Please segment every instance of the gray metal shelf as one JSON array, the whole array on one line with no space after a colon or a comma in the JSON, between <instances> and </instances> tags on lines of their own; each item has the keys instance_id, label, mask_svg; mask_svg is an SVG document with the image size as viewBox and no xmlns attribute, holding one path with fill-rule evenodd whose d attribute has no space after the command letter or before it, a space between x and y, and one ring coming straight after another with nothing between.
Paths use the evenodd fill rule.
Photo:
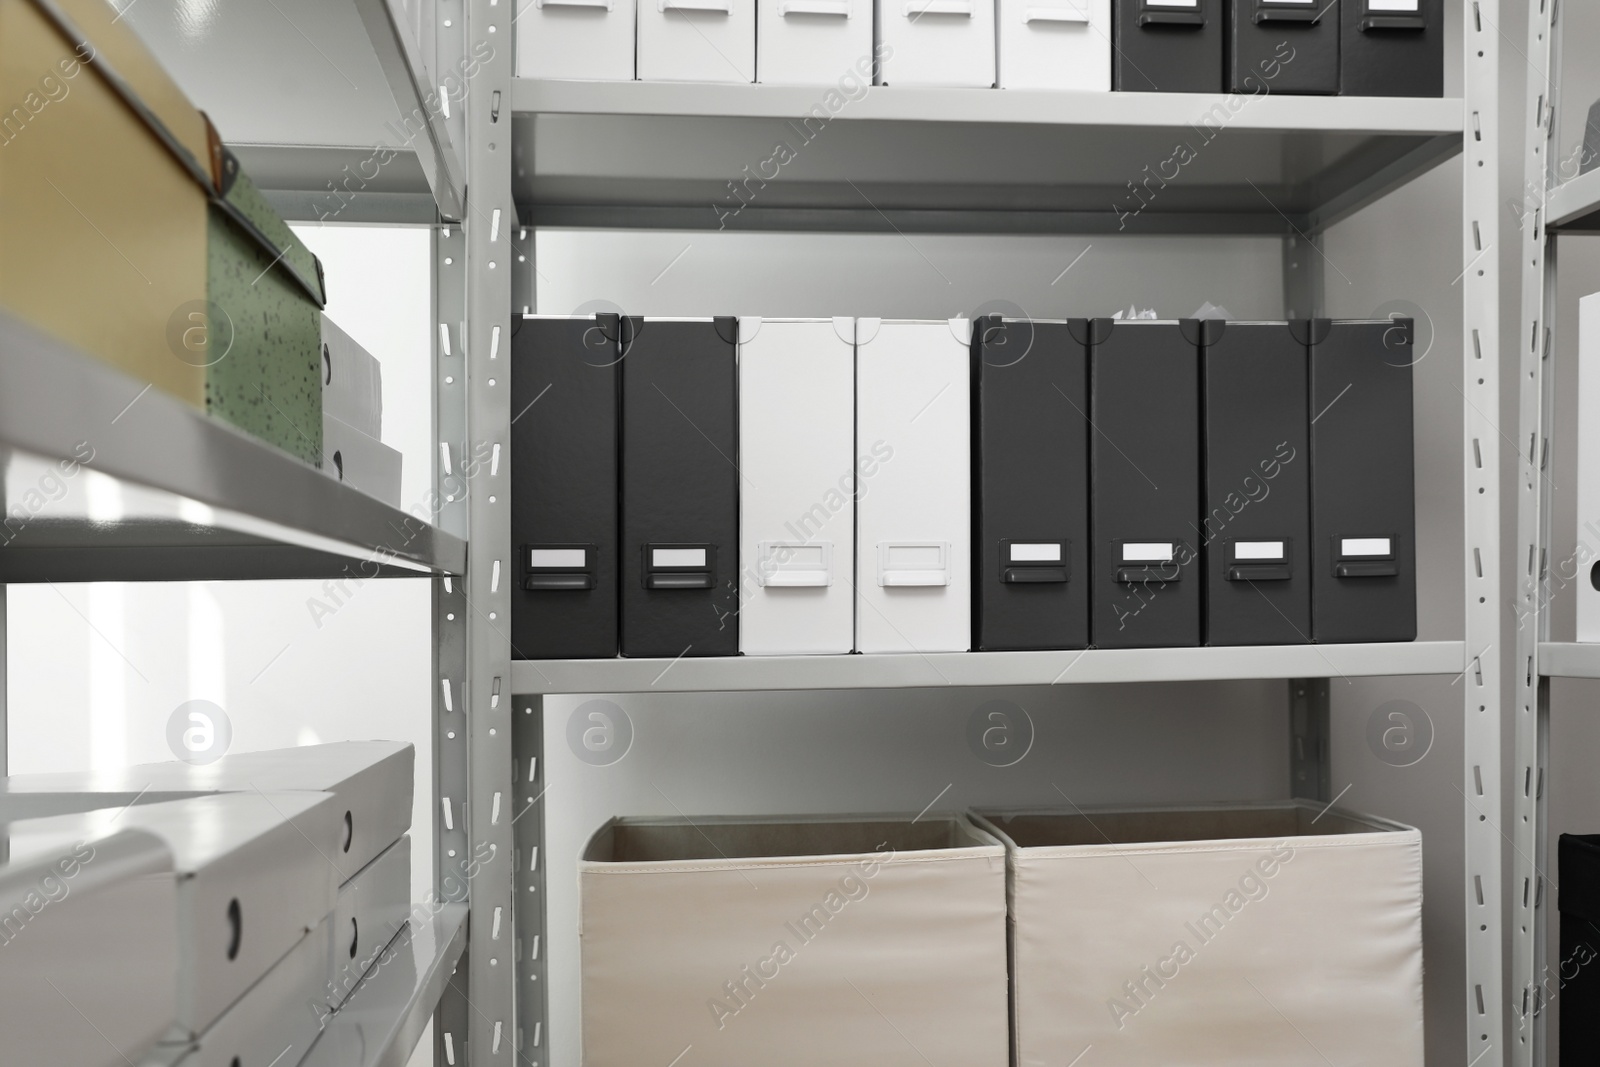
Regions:
<instances>
[{"instance_id":1,"label":"gray metal shelf","mask_svg":"<svg viewBox=\"0 0 1600 1067\"><path fill-rule=\"evenodd\" d=\"M399 933L338 1012L334 1014L301 1063L301 1067L405 1067L424 1030L451 981L466 946L468 907L462 904L442 904L435 910L420 903L414 910L410 926ZM449 1061L459 1063L452 1048Z\"/></svg>"},{"instance_id":2,"label":"gray metal shelf","mask_svg":"<svg viewBox=\"0 0 1600 1067\"><path fill-rule=\"evenodd\" d=\"M465 567L465 541L340 483L323 473L0 313L0 457L6 513L0 532L0 583L394 576L460 573Z\"/></svg>"},{"instance_id":3,"label":"gray metal shelf","mask_svg":"<svg viewBox=\"0 0 1600 1067\"><path fill-rule=\"evenodd\" d=\"M1537 648L1537 670L1541 678L1600 679L1600 644L1568 642L1539 642Z\"/></svg>"},{"instance_id":4,"label":"gray metal shelf","mask_svg":"<svg viewBox=\"0 0 1600 1067\"><path fill-rule=\"evenodd\" d=\"M1464 109L1461 100L1116 93L877 87L851 100L817 87L519 80L513 82L514 195L526 225L568 227L954 232L1122 232L1307 234L1321 230L1461 151ZM781 167L770 163L776 143L791 145L795 157ZM1177 144L1189 144L1193 158L1178 160Z\"/></svg>"},{"instance_id":5,"label":"gray metal shelf","mask_svg":"<svg viewBox=\"0 0 1600 1067\"><path fill-rule=\"evenodd\" d=\"M1548 229L1566 234L1600 234L1600 169L1576 177L1549 190L1544 209L1548 217Z\"/></svg>"},{"instance_id":6,"label":"gray metal shelf","mask_svg":"<svg viewBox=\"0 0 1600 1067\"><path fill-rule=\"evenodd\" d=\"M517 695L555 694L912 688L1196 681L1242 679L1342 678L1413 675L1461 675L1466 669L1465 644L1451 640L1413 643L1001 652L800 656L513 661L512 686Z\"/></svg>"}]
</instances>

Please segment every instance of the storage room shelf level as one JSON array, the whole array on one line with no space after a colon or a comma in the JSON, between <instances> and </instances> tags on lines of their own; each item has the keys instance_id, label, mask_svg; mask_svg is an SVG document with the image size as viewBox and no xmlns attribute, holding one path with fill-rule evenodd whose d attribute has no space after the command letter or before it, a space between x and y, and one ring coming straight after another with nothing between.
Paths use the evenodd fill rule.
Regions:
<instances>
[{"instance_id":1,"label":"storage room shelf level","mask_svg":"<svg viewBox=\"0 0 1600 1067\"><path fill-rule=\"evenodd\" d=\"M465 566L465 541L342 484L325 474L0 313L0 500L4 500L0 583L308 578L459 574Z\"/></svg>"},{"instance_id":2,"label":"storage room shelf level","mask_svg":"<svg viewBox=\"0 0 1600 1067\"><path fill-rule=\"evenodd\" d=\"M1377 676L1458 675L1465 670L1465 645L1455 641L1422 641L1413 643L998 652L792 656L753 656L658 659L525 660L513 662L513 688L517 695L607 693L757 691L816 689L934 688L953 686L993 686Z\"/></svg>"},{"instance_id":3,"label":"storage room shelf level","mask_svg":"<svg viewBox=\"0 0 1600 1067\"><path fill-rule=\"evenodd\" d=\"M570 227L951 232L1030 232L1309 233L1323 229L1462 150L1462 100L1205 94L1087 93L1018 90L879 87L847 93L825 87L517 80L514 84L514 193L525 225Z\"/></svg>"}]
</instances>

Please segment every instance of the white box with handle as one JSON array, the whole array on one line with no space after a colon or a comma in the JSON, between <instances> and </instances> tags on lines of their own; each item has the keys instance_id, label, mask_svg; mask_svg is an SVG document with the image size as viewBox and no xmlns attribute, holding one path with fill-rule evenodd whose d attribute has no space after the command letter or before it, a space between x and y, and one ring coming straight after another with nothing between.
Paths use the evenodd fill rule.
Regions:
<instances>
[{"instance_id":1,"label":"white box with handle","mask_svg":"<svg viewBox=\"0 0 1600 1067\"><path fill-rule=\"evenodd\" d=\"M1112 84L1112 47L1111 0L998 0L998 86L1003 89L1041 89L1110 92Z\"/></svg>"},{"instance_id":2,"label":"white box with handle","mask_svg":"<svg viewBox=\"0 0 1600 1067\"><path fill-rule=\"evenodd\" d=\"M640 0L638 19L638 79L645 81L682 81L722 83L753 83L756 75L756 0Z\"/></svg>"},{"instance_id":3,"label":"white box with handle","mask_svg":"<svg viewBox=\"0 0 1600 1067\"><path fill-rule=\"evenodd\" d=\"M635 41L638 0L519 0L516 23L516 66L518 76L527 78L632 81L635 77Z\"/></svg>"},{"instance_id":4,"label":"white box with handle","mask_svg":"<svg viewBox=\"0 0 1600 1067\"><path fill-rule=\"evenodd\" d=\"M876 0L877 43L883 59L878 71L878 84L892 86L992 87L996 84L995 12L996 0Z\"/></svg>"}]
</instances>

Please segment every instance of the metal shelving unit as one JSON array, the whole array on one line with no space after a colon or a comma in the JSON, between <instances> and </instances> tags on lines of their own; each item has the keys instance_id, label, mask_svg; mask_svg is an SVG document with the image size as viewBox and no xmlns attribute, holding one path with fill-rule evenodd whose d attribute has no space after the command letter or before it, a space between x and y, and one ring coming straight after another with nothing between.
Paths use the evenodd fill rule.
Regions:
<instances>
[{"instance_id":1,"label":"metal shelving unit","mask_svg":"<svg viewBox=\"0 0 1600 1067\"><path fill-rule=\"evenodd\" d=\"M1464 96L1443 101L1266 96L1234 107L1222 96L874 89L838 110L793 174L736 215L729 229L862 232L1259 234L1282 238L1285 305L1302 317L1322 308L1320 234L1335 222L1463 152L1462 516L1462 639L1411 644L938 655L515 662L506 632L511 574L508 369L512 306L533 303L533 226L717 229L728 175L771 151L773 132L796 137L822 91L784 87L560 83L513 77L514 3L438 0L413 21L395 0L354 0L403 114L423 107L428 131L340 221L430 222L434 227L434 413L440 510L426 523L410 519L161 397L0 321L0 448L8 455L6 500L26 489L11 473L70 453L80 439L105 440L90 468L160 499L145 512L108 521L94 514L24 532L26 551L1 551L1 580L327 576L379 554L384 574L433 575L435 881L475 861L468 916L435 919L409 986L358 991L344 1036L327 1033L312 1056L376 1034L359 1063L392 1064L432 1006L439 1063L542 1067L548 1046L543 779L544 696L567 693L896 688L1284 678L1292 728L1288 765L1297 794L1330 800L1329 678L1443 674L1463 679L1467 1053L1471 1063L1502 1063L1499 654L1499 435L1485 413L1498 410L1498 142L1499 0L1463 4ZM243 162L286 216L312 219L325 181L358 149L258 145L242 149ZM1147 164L1167 158L1175 130L1209 145L1190 171L1148 201L1115 206ZM481 55L468 96L445 116L428 109L426 74ZM1022 166L1003 149L1026 141L1031 150ZM392 524L420 532L397 545ZM1518 935L1519 976L1529 939Z\"/></svg>"},{"instance_id":2,"label":"metal shelving unit","mask_svg":"<svg viewBox=\"0 0 1600 1067\"><path fill-rule=\"evenodd\" d=\"M1534 1067L1548 1062L1547 993L1551 971L1546 952L1546 927L1554 902L1548 810L1551 678L1600 678L1600 645L1550 641L1550 540L1553 487L1547 483L1558 370L1553 364L1557 289L1557 237L1600 233L1600 173L1583 174L1558 185L1557 116L1560 108L1562 47L1561 5L1554 0L1530 2L1528 41L1528 134L1524 152L1526 208L1520 243L1523 260L1518 442L1515 600L1516 646L1515 752L1512 783L1515 791L1512 954L1512 991L1519 1032L1511 1062L1518 1067Z\"/></svg>"}]
</instances>

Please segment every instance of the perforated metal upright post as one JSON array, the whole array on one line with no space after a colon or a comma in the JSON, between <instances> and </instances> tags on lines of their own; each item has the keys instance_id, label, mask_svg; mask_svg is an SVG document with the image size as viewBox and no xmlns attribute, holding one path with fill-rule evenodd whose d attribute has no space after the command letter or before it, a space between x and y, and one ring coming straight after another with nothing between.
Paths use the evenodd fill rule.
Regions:
<instances>
[{"instance_id":1,"label":"perforated metal upright post","mask_svg":"<svg viewBox=\"0 0 1600 1067\"><path fill-rule=\"evenodd\" d=\"M1516 619L1513 789L1514 793L1514 875L1512 879L1512 1010L1517 1030L1509 1062L1516 1067L1529 1067L1546 1062L1545 993L1549 977L1545 947L1547 844L1546 776L1549 726L1548 687L1539 673L1539 642L1547 637L1549 494L1545 494L1554 377L1549 366L1556 291L1555 239L1547 232L1547 196L1555 171L1555 111L1560 82L1556 0L1531 0L1529 5L1527 109L1524 180L1518 203L1522 229L1517 238L1522 265L1522 315L1518 358L1519 400L1516 571L1513 605Z\"/></svg>"},{"instance_id":2,"label":"perforated metal upright post","mask_svg":"<svg viewBox=\"0 0 1600 1067\"><path fill-rule=\"evenodd\" d=\"M1499 473L1499 198L1498 194L1500 0L1473 0L1463 5L1464 118L1462 251L1463 349L1461 356L1463 415L1464 568L1466 667L1462 680L1464 727L1463 807L1465 822L1465 871L1467 1063L1504 1063L1503 1014L1498 998L1503 988L1501 857L1501 619Z\"/></svg>"},{"instance_id":3,"label":"perforated metal upright post","mask_svg":"<svg viewBox=\"0 0 1600 1067\"><path fill-rule=\"evenodd\" d=\"M510 545L509 376L512 240L517 221L511 195L513 40L514 4L500 0L465 0L464 102L467 208L465 214L466 324L461 346L467 394L467 433L458 471L466 492L470 536L465 591L466 644L465 725L468 742L469 787L464 814L472 860L477 866L471 885L468 978L470 1067L510 1065L516 1058L514 877L511 699L509 616L513 558Z\"/></svg>"}]
</instances>

